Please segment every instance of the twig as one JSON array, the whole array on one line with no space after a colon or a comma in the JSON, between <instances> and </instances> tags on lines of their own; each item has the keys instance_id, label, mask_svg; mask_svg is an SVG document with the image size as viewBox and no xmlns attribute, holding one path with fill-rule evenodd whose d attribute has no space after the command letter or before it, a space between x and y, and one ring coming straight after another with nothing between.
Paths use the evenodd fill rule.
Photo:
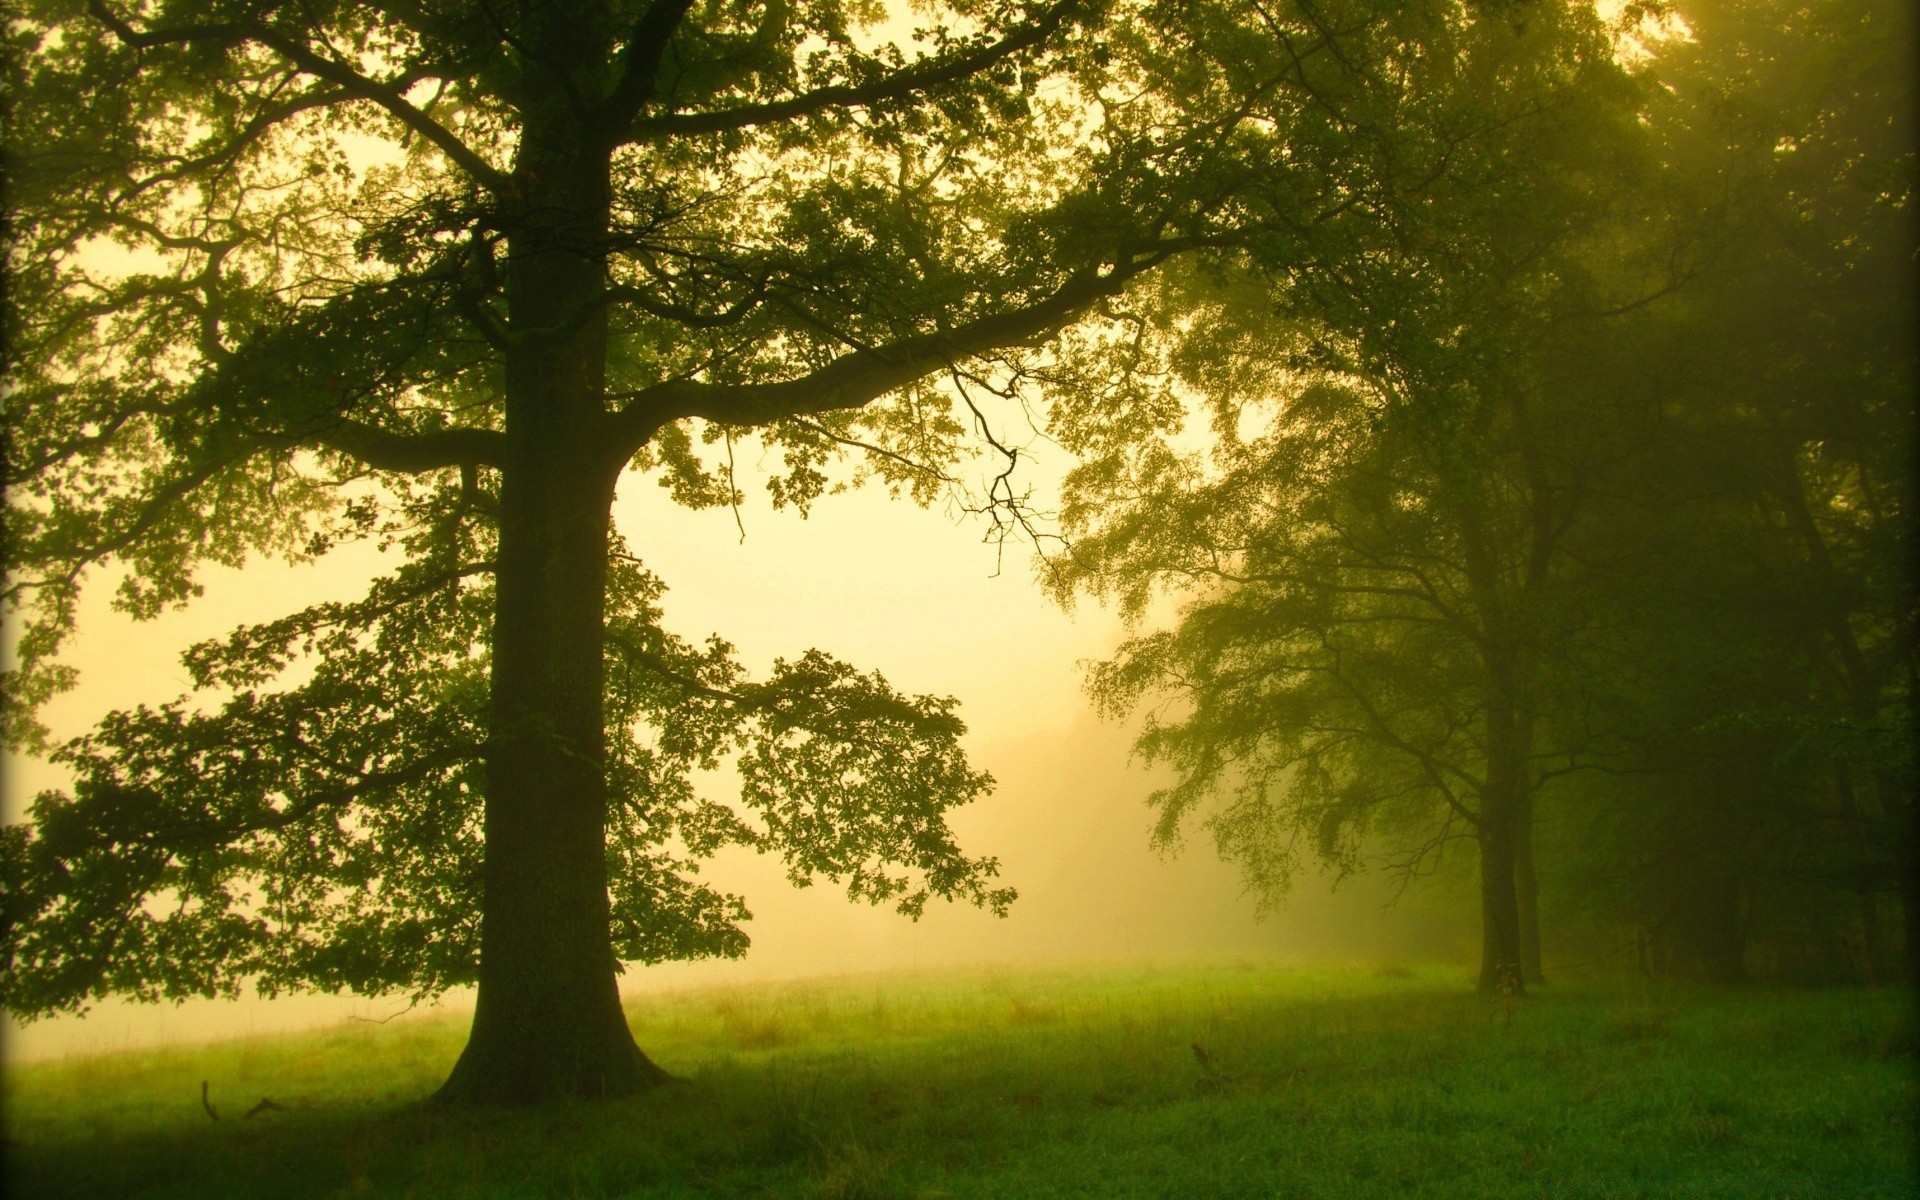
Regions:
<instances>
[{"instance_id":1,"label":"twig","mask_svg":"<svg viewBox=\"0 0 1920 1200\"><path fill-rule=\"evenodd\" d=\"M397 1018L412 1012L420 1004L421 996L415 995L404 1009L398 1010L382 1018L374 1018L361 1016L357 1014L349 1014L349 1020L367 1023L386 1024Z\"/></svg>"},{"instance_id":2,"label":"twig","mask_svg":"<svg viewBox=\"0 0 1920 1200\"><path fill-rule=\"evenodd\" d=\"M263 1097L259 1102L245 1113L243 1119L251 1119L263 1111L284 1111L286 1107L276 1103L269 1098Z\"/></svg>"},{"instance_id":3,"label":"twig","mask_svg":"<svg viewBox=\"0 0 1920 1200\"><path fill-rule=\"evenodd\" d=\"M209 1082L203 1079L201 1087L200 1094L202 1106L211 1120L219 1120L219 1114L210 1101L209 1094Z\"/></svg>"},{"instance_id":4,"label":"twig","mask_svg":"<svg viewBox=\"0 0 1920 1200\"><path fill-rule=\"evenodd\" d=\"M725 442L727 453L727 483L729 494L729 504L739 532L739 540L742 545L746 540L746 534L740 508L740 493L736 486L732 427L725 427Z\"/></svg>"}]
</instances>

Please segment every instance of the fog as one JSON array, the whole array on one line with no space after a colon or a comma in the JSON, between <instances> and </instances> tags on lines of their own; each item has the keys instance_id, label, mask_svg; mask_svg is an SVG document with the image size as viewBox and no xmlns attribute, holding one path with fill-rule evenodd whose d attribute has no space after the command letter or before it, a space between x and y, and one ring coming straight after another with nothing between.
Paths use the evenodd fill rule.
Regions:
<instances>
[{"instance_id":1,"label":"fog","mask_svg":"<svg viewBox=\"0 0 1920 1200\"><path fill-rule=\"evenodd\" d=\"M1123 633L1116 616L1088 603L1065 613L1041 594L1027 545L988 545L981 522L865 489L825 498L805 520L753 496L740 515L744 539L731 511L685 511L645 478L630 478L615 509L630 547L668 584L666 627L685 637L726 636L754 670L816 646L865 670L879 670L901 691L958 696L973 762L996 777L992 795L952 817L966 853L992 855L1020 896L1008 917L936 902L919 921L850 901L829 882L796 890L778 861L733 848L711 862L705 877L748 901L752 947L744 959L628 967L625 993L780 978L1048 962L1246 958L1349 961L1468 958L1477 946L1465 884L1443 883L1401 905L1384 878L1302 878L1285 909L1263 920L1202 830L1179 853L1164 855L1148 846L1153 817L1146 800L1159 778L1130 757L1131 729L1096 717L1081 693L1082 662L1104 656ZM178 653L189 643L332 596L355 596L370 573L391 565L364 546L302 568L264 561L241 571L209 570L206 595L188 608L139 624L110 609L110 581L94 584L70 659L81 669L82 685L49 706L46 719L58 737L78 735L110 709L173 699L188 686ZM111 999L80 1015L9 1024L5 1057L19 1061L467 1008L472 996L458 991L411 1012L406 997L306 996L151 1005ZM16 821L33 794L65 778L46 762L13 758L5 779L5 816Z\"/></svg>"}]
</instances>

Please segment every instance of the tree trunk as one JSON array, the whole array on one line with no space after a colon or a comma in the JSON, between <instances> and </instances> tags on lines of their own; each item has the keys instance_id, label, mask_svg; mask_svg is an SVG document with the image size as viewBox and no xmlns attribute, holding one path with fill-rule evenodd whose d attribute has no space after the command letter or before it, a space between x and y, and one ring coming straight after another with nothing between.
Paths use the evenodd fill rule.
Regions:
<instances>
[{"instance_id":1,"label":"tree trunk","mask_svg":"<svg viewBox=\"0 0 1920 1200\"><path fill-rule=\"evenodd\" d=\"M1524 993L1526 979L1523 963L1521 911L1516 872L1529 766L1520 739L1523 724L1515 720L1515 710L1507 700L1511 696L1510 677L1500 670L1495 659L1495 692L1487 707L1487 763L1479 829L1483 910L1483 960L1479 985L1481 992Z\"/></svg>"},{"instance_id":2,"label":"tree trunk","mask_svg":"<svg viewBox=\"0 0 1920 1200\"><path fill-rule=\"evenodd\" d=\"M1841 582L1825 537L1809 505L1793 447L1781 449L1775 488L1794 527L1799 531L1813 572L1821 586L1818 593L1828 598L1824 613L1827 629L1837 654L1852 716L1865 728L1870 728L1882 717L1882 680L1870 669L1853 629L1850 609L1843 599L1852 590ZM1882 814L1893 826L1891 839L1902 911L1906 969L1910 978L1920 978L1920 806L1914 802L1915 779L1884 769L1873 772ZM1914 656L1914 626L1904 617L1895 624L1895 645L1905 666L1906 700L1911 706L1920 683Z\"/></svg>"},{"instance_id":3,"label":"tree trunk","mask_svg":"<svg viewBox=\"0 0 1920 1200\"><path fill-rule=\"evenodd\" d=\"M1481 886L1483 906L1483 957L1478 989L1485 993L1523 994L1525 983L1521 962L1520 916L1515 885L1515 827L1512 812L1496 813L1490 809L1483 814L1479 838L1481 853Z\"/></svg>"},{"instance_id":4,"label":"tree trunk","mask_svg":"<svg viewBox=\"0 0 1920 1200\"><path fill-rule=\"evenodd\" d=\"M1909 980L1920 979L1920 806L1915 803L1912 778L1891 769L1874 772L1875 786L1885 818L1893 826L1891 839L1897 890L1900 899L1906 976Z\"/></svg>"},{"instance_id":5,"label":"tree trunk","mask_svg":"<svg viewBox=\"0 0 1920 1200\"><path fill-rule=\"evenodd\" d=\"M630 1093L668 1077L636 1047L620 1004L609 923L605 839L608 800L604 766L603 628L609 523L614 486L627 456L607 437L604 391L606 328L601 298L607 203L606 161L567 144L567 131L541 134L529 129L518 174L530 187L523 228L514 234L508 256L508 324L517 332L506 351L505 457L501 469L485 821L485 855L478 998L470 1040L437 1098L449 1102L510 1104Z\"/></svg>"},{"instance_id":6,"label":"tree trunk","mask_svg":"<svg viewBox=\"0 0 1920 1200\"><path fill-rule=\"evenodd\" d=\"M1545 985L1540 940L1538 904L1538 886L1533 853L1533 799L1529 796L1522 801L1516 820L1514 876L1518 914L1519 947L1522 977L1527 986Z\"/></svg>"},{"instance_id":7,"label":"tree trunk","mask_svg":"<svg viewBox=\"0 0 1920 1200\"><path fill-rule=\"evenodd\" d=\"M1911 867L1903 865L1900 876L1899 885L1907 979L1920 978L1920 881L1916 881Z\"/></svg>"},{"instance_id":8,"label":"tree trunk","mask_svg":"<svg viewBox=\"0 0 1920 1200\"><path fill-rule=\"evenodd\" d=\"M1703 886L1695 919L1696 952L1701 969L1707 981L1719 984L1736 984L1746 982L1747 919L1743 909L1742 891L1733 880L1715 880Z\"/></svg>"},{"instance_id":9,"label":"tree trunk","mask_svg":"<svg viewBox=\"0 0 1920 1200\"><path fill-rule=\"evenodd\" d=\"M1490 691L1485 709L1486 766L1479 827L1483 909L1483 960L1479 986L1483 992L1524 993L1525 987L1523 916L1518 875L1519 856L1529 807L1531 722L1525 708L1516 702L1515 655L1504 650L1499 639L1489 638L1486 652Z\"/></svg>"},{"instance_id":10,"label":"tree trunk","mask_svg":"<svg viewBox=\"0 0 1920 1200\"><path fill-rule=\"evenodd\" d=\"M1532 710L1524 684L1527 657L1509 600L1503 593L1501 569L1486 536L1478 498L1468 497L1457 510L1466 573L1480 621L1480 653L1484 670L1485 782L1480 794L1479 832L1483 921L1483 958L1478 988L1485 993L1524 994L1527 979L1523 964L1522 910L1516 875L1522 835L1521 822L1528 814L1531 779ZM1529 858L1528 886L1533 883Z\"/></svg>"},{"instance_id":11,"label":"tree trunk","mask_svg":"<svg viewBox=\"0 0 1920 1200\"><path fill-rule=\"evenodd\" d=\"M517 1104L561 1097L623 1095L667 1078L637 1047L621 1010L610 931L604 840L607 803L603 761L601 637L610 488L582 488L580 475L554 477L542 471L534 480L509 478L503 487L485 830L485 863L478 1000L470 1040L438 1098L454 1102Z\"/></svg>"},{"instance_id":12,"label":"tree trunk","mask_svg":"<svg viewBox=\"0 0 1920 1200\"><path fill-rule=\"evenodd\" d=\"M1872 860L1873 833L1861 810L1853 780L1851 765L1843 756L1833 762L1835 788L1841 815L1847 826L1851 852L1856 862L1853 884L1858 906L1861 937L1861 961L1848 963L1856 979L1876 983L1885 981L1891 976L1886 962L1879 916L1879 899L1884 883Z\"/></svg>"}]
</instances>

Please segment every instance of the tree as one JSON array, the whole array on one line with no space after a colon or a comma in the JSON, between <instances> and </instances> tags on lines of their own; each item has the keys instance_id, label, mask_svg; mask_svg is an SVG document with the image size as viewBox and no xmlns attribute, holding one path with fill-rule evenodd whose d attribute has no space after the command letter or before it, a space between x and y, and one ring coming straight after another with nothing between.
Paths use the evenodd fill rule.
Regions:
<instances>
[{"instance_id":1,"label":"tree","mask_svg":"<svg viewBox=\"0 0 1920 1200\"><path fill-rule=\"evenodd\" d=\"M1650 447L1587 555L1609 557L1604 600L1615 612L1606 702L1631 737L1619 756L1632 781L1590 788L1591 819L1575 833L1574 891L1605 898L1650 931L1649 950L1675 968L1730 978L1744 974L1750 945L1782 969L1833 976L1892 973L1881 902L1895 898L1915 962L1912 700L1914 683L1913 486L1914 289L1912 16L1904 5L1842 0L1785 14L1770 4L1703 2L1678 6L1690 36L1668 40L1650 65L1665 85L1650 113L1663 160L1715 206L1714 254L1688 284L1645 312L1633 339L1650 384L1639 440Z\"/></svg>"},{"instance_id":2,"label":"tree","mask_svg":"<svg viewBox=\"0 0 1920 1200\"><path fill-rule=\"evenodd\" d=\"M1315 89L1332 116L1386 148L1339 221L1311 234L1306 256L1291 248L1303 236L1283 220L1242 227L1244 255L1182 297L1181 320L1143 318L1122 343L1161 348L1125 361L1128 371L1160 375L1159 427L1116 436L1101 400L1063 405L1062 437L1089 457L1071 479L1067 521L1076 543L1060 589L1117 595L1136 624L1162 588L1185 600L1174 626L1135 637L1089 681L1094 695L1116 712L1159 697L1175 707L1150 717L1139 750L1176 768L1179 781L1156 796L1163 842L1215 792L1232 795L1209 824L1269 903L1283 891L1304 847L1349 870L1365 835L1394 834L1400 870L1417 874L1454 838L1478 844L1485 939L1481 987L1514 989L1541 978L1531 846L1534 797L1543 781L1586 764L1578 729L1543 746L1555 651L1579 620L1564 545L1581 519L1589 479L1612 448L1590 370L1606 313L1667 283L1646 271L1625 185L1642 174L1635 118L1640 98L1597 17L1573 5L1488 7L1427 29L1415 53L1328 56ZM1199 432L1182 426L1196 408L1207 420L1205 453L1187 450Z\"/></svg>"},{"instance_id":3,"label":"tree","mask_svg":"<svg viewBox=\"0 0 1920 1200\"><path fill-rule=\"evenodd\" d=\"M1101 29L1120 22L1099 0L951 4L910 53L874 34L878 4L633 0L335 2L46 0L8 27L22 66L13 97L6 598L22 623L6 718L15 745L46 745L34 710L73 679L58 657L83 580L117 567L119 605L139 618L191 599L201 564L318 556L347 539L381 539L407 560L357 602L316 606L191 651L197 697L109 716L94 734L54 749L77 783L35 799L31 823L4 830L5 1004L18 1013L70 1008L112 991L153 998L289 987L422 992L478 981L473 1034L440 1097L477 1102L626 1093L661 1076L635 1045L617 1001L618 962L740 951L743 904L692 879L697 859L732 841L783 853L796 881L822 875L914 914L933 895L1005 907L991 861L962 856L942 818L989 783L963 761L951 702L910 696L813 651L748 681L721 640L691 645L658 627L658 582L610 535L609 506L625 472L650 469L686 504L734 503L733 439L754 432L783 457L775 500L804 506L822 491L829 456L859 446L886 482L925 495L967 431L926 376L988 371L992 354L1039 340L1198 238L1220 196L1160 185L1167 161L1207 150L1209 131L1085 106L1118 76ZM742 807L700 799L689 773L738 754Z\"/></svg>"},{"instance_id":4,"label":"tree","mask_svg":"<svg viewBox=\"0 0 1920 1200\"><path fill-rule=\"evenodd\" d=\"M1702 403L1747 448L1752 466L1744 482L1759 522L1776 537L1788 580L1782 606L1798 613L1812 694L1806 707L1840 733L1826 748L1831 802L1865 853L1855 875L1872 934L1872 894L1891 889L1901 897L1909 969L1920 962L1920 843L1913 797L1912 713L1920 666L1915 633L1920 621L1913 571L1915 261L1913 15L1909 7L1866 0L1834 0L1784 23L1766 9L1743 3L1702 3L1685 9L1697 39L1675 50L1671 73L1685 97L1714 118L1710 126L1745 177L1737 238L1699 307L1716 345L1762 347L1761 352L1725 364L1720 404Z\"/></svg>"}]
</instances>

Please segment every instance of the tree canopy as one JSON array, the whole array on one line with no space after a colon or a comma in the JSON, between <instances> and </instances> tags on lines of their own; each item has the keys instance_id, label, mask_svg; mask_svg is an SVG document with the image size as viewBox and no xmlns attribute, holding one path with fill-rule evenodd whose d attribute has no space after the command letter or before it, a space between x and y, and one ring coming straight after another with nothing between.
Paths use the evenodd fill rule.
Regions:
<instances>
[{"instance_id":1,"label":"tree canopy","mask_svg":"<svg viewBox=\"0 0 1920 1200\"><path fill-rule=\"evenodd\" d=\"M1907 24L1884 5L1840 3L1792 15L1765 3L1622 9L1609 27L1585 6L1530 5L1436 28L1411 64L1355 44L1316 85L1325 109L1374 143L1350 217L1311 229L1245 220L1231 251L1162 275L1102 332L1076 334L1079 368L1061 372L1054 427L1084 458L1069 480L1059 594L1116 597L1136 634L1090 676L1090 693L1116 714L1147 710L1137 750L1175 771L1155 800L1163 845L1200 820L1268 906L1309 862L1343 873L1382 863L1411 880L1460 839L1478 843L1486 988L1541 980L1540 888L1567 920L1628 929L1665 968L1737 978L1752 936L1784 961L1853 944L1888 971L1882 897L1899 894L1912 939L1912 529L1912 156Z\"/></svg>"},{"instance_id":2,"label":"tree canopy","mask_svg":"<svg viewBox=\"0 0 1920 1200\"><path fill-rule=\"evenodd\" d=\"M1263 228L1248 228L1241 257L1216 272L1191 271L1158 310L1141 306L1132 343L1154 349L1128 365L1162 396L1159 427L1143 431L1094 390L1063 398L1060 424L1090 457L1069 482L1068 526L1076 541L1061 587L1115 595L1138 622L1162 590L1185 601L1173 627L1139 634L1091 678L1092 693L1115 712L1156 701L1138 749L1175 767L1177 782L1157 796L1163 842L1217 794L1230 795L1208 824L1267 904L1278 900L1306 851L1346 871L1384 834L1400 870L1417 875L1454 839L1478 840L1489 889L1485 985L1520 976L1529 906L1512 891L1537 781L1580 756L1576 745L1540 745L1536 730L1551 661L1572 619L1564 541L1579 521L1593 462L1609 453L1605 425L1567 359L1606 312L1666 284L1619 229L1635 220L1624 183L1644 161L1640 88L1617 63L1607 28L1578 6L1535 5L1524 21L1493 11L1423 41L1413 63L1351 55L1361 66L1329 64L1328 108L1393 150L1374 159L1364 208L1341 230L1317 230L1305 258Z\"/></svg>"}]
</instances>

